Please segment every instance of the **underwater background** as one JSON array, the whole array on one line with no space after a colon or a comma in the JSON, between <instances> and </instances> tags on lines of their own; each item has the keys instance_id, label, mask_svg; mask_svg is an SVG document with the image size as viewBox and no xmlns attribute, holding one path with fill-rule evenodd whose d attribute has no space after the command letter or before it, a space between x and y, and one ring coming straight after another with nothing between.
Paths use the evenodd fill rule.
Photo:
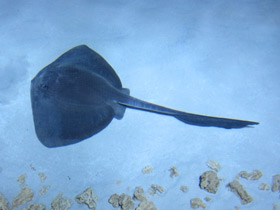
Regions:
<instances>
[{"instance_id":1,"label":"underwater background","mask_svg":"<svg viewBox=\"0 0 280 210\"><path fill-rule=\"evenodd\" d=\"M87 203L92 209L115 209L108 201L113 194L118 194L116 207L122 209L153 209L163 210L196 208L195 204L210 210L251 209L276 209L280 204L280 134L280 81L280 1L263 1L246 0L226 1L199 1L195 0L153 1L146 0L138 1L101 0L63 1L10 1L0 0L0 194L0 205L7 205L12 209L37 209L29 204L44 204L46 209L88 209ZM33 123L30 96L30 81L39 71L69 49L84 43L99 53L108 61L118 74L124 87L130 88L130 95L147 101L187 112L256 121L261 122L253 128L226 129L186 125L171 117L131 109L127 109L122 120L114 119L106 129L94 136L77 144L51 149L47 148L40 143L36 136ZM206 171L212 177L203 188L201 184ZM84 200L80 196L87 188L90 193ZM136 186L143 188L145 196L142 192L135 193ZM145 202L136 197L140 194L145 197ZM124 198L129 204L123 204L120 197ZM241 189L241 199L237 196ZM129 197L135 197L131 202Z\"/></svg>"}]
</instances>

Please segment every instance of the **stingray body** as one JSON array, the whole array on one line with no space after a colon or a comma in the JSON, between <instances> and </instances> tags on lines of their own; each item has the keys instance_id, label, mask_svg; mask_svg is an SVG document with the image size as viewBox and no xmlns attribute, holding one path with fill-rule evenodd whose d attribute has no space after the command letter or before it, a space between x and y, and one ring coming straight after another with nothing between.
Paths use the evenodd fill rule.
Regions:
<instances>
[{"instance_id":1,"label":"stingray body","mask_svg":"<svg viewBox=\"0 0 280 210\"><path fill-rule=\"evenodd\" d=\"M122 83L113 68L97 53L85 45L80 45L69 50L39 72L34 78L31 83L31 99L34 123L37 136L41 143L47 147L56 147L69 145L83 140L90 137L104 129L114 118L121 119L127 107L153 112L166 115L172 116L185 123L200 126L212 126L226 128L240 128L258 124L257 122L214 117L194 114L180 111L149 103L130 96L128 89L122 87Z\"/></svg>"}]
</instances>

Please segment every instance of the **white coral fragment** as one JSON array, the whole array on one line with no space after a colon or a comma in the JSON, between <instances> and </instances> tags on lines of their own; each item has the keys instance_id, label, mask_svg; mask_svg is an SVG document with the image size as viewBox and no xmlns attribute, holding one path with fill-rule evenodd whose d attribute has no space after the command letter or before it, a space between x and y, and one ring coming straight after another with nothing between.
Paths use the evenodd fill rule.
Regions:
<instances>
[{"instance_id":1,"label":"white coral fragment","mask_svg":"<svg viewBox=\"0 0 280 210\"><path fill-rule=\"evenodd\" d=\"M89 209L93 209L96 210L97 208L97 202L98 198L96 197L92 188L90 187L88 188L83 192L75 197L76 202L80 204L85 204L87 205Z\"/></svg>"},{"instance_id":2,"label":"white coral fragment","mask_svg":"<svg viewBox=\"0 0 280 210\"><path fill-rule=\"evenodd\" d=\"M212 169L216 171L217 172L219 172L221 168L220 162L219 164L217 161L211 160L207 162L207 166Z\"/></svg>"}]
</instances>

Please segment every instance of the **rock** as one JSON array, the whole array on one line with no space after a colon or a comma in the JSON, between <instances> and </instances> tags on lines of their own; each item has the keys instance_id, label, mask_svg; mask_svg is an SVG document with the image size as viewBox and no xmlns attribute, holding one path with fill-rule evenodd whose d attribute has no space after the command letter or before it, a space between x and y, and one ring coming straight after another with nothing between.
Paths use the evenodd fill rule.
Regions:
<instances>
[{"instance_id":1,"label":"rock","mask_svg":"<svg viewBox=\"0 0 280 210\"><path fill-rule=\"evenodd\" d=\"M179 173L176 167L174 167L174 166L170 168L171 173L170 176L172 178L173 178L180 175L179 174Z\"/></svg>"},{"instance_id":2,"label":"rock","mask_svg":"<svg viewBox=\"0 0 280 210\"><path fill-rule=\"evenodd\" d=\"M148 199L147 197L144 193L144 189L140 187L136 187L134 193L133 199L141 202L149 200Z\"/></svg>"},{"instance_id":3,"label":"rock","mask_svg":"<svg viewBox=\"0 0 280 210\"><path fill-rule=\"evenodd\" d=\"M119 205L121 206L123 210L132 210L134 208L134 204L131 198L132 197L123 193L119 198Z\"/></svg>"},{"instance_id":4,"label":"rock","mask_svg":"<svg viewBox=\"0 0 280 210\"><path fill-rule=\"evenodd\" d=\"M201 208L206 209L206 204L199 198L194 198L190 200L191 207L192 209L196 209Z\"/></svg>"},{"instance_id":5,"label":"rock","mask_svg":"<svg viewBox=\"0 0 280 210\"><path fill-rule=\"evenodd\" d=\"M113 205L114 208L118 208L119 204L119 197L121 197L117 194L113 194L109 199L108 202Z\"/></svg>"},{"instance_id":6,"label":"rock","mask_svg":"<svg viewBox=\"0 0 280 210\"><path fill-rule=\"evenodd\" d=\"M158 195L157 192L162 193L164 193L165 189L162 187L158 185L154 184L152 184L150 189L149 190L149 194L153 196Z\"/></svg>"},{"instance_id":7,"label":"rock","mask_svg":"<svg viewBox=\"0 0 280 210\"><path fill-rule=\"evenodd\" d=\"M251 180L259 180L263 175L263 173L259 170L255 169L257 170L252 171L254 172L249 173L246 171L241 171L238 175L238 177L241 177L246 179L250 181Z\"/></svg>"},{"instance_id":8,"label":"rock","mask_svg":"<svg viewBox=\"0 0 280 210\"><path fill-rule=\"evenodd\" d=\"M134 208L134 204L130 196L123 193L124 194L118 195L119 194L114 194L110 197L108 202L113 205L114 209L115 208L121 207L122 210L132 210Z\"/></svg>"},{"instance_id":9,"label":"rock","mask_svg":"<svg viewBox=\"0 0 280 210\"><path fill-rule=\"evenodd\" d=\"M253 200L253 199L244 188L242 184L240 184L237 180L233 180L235 181L231 182L227 185L233 193L237 195L241 200L242 204L245 205L252 202Z\"/></svg>"},{"instance_id":10,"label":"rock","mask_svg":"<svg viewBox=\"0 0 280 210\"><path fill-rule=\"evenodd\" d=\"M44 173L40 172L39 171L38 175L40 178L41 183L44 183L47 177Z\"/></svg>"},{"instance_id":11,"label":"rock","mask_svg":"<svg viewBox=\"0 0 280 210\"><path fill-rule=\"evenodd\" d=\"M212 198L210 197L205 197L204 200L208 202L212 200Z\"/></svg>"},{"instance_id":12,"label":"rock","mask_svg":"<svg viewBox=\"0 0 280 210\"><path fill-rule=\"evenodd\" d=\"M214 171L205 171L200 177L200 188L206 190L208 192L216 194L216 193L218 190L220 183L220 179L218 177L216 172Z\"/></svg>"},{"instance_id":13,"label":"rock","mask_svg":"<svg viewBox=\"0 0 280 210\"><path fill-rule=\"evenodd\" d=\"M270 184L269 186L267 183L261 183L258 188L258 189L267 191L271 190Z\"/></svg>"},{"instance_id":14,"label":"rock","mask_svg":"<svg viewBox=\"0 0 280 210\"><path fill-rule=\"evenodd\" d=\"M72 201L73 200L69 199L65 198L67 197L62 197L63 194L61 193L52 201L51 205L51 209L54 210L68 210L70 207L71 209Z\"/></svg>"},{"instance_id":15,"label":"rock","mask_svg":"<svg viewBox=\"0 0 280 210\"><path fill-rule=\"evenodd\" d=\"M9 207L7 199L5 198L3 194L0 193L0 210L9 210Z\"/></svg>"},{"instance_id":16,"label":"rock","mask_svg":"<svg viewBox=\"0 0 280 210\"><path fill-rule=\"evenodd\" d=\"M25 174L23 174L16 180L22 184L26 181L27 177L27 175Z\"/></svg>"},{"instance_id":17,"label":"rock","mask_svg":"<svg viewBox=\"0 0 280 210\"><path fill-rule=\"evenodd\" d=\"M143 201L145 202L141 202L136 209L137 210L157 210L157 209L152 201Z\"/></svg>"},{"instance_id":18,"label":"rock","mask_svg":"<svg viewBox=\"0 0 280 210\"><path fill-rule=\"evenodd\" d=\"M23 209L24 210L46 210L46 206L43 204L32 204L28 205L29 206Z\"/></svg>"},{"instance_id":19,"label":"rock","mask_svg":"<svg viewBox=\"0 0 280 210\"><path fill-rule=\"evenodd\" d=\"M32 200L34 196L34 194L31 189L26 187L22 187L21 191L18 195L13 201L12 205L12 209L16 209L30 201L32 201Z\"/></svg>"},{"instance_id":20,"label":"rock","mask_svg":"<svg viewBox=\"0 0 280 210\"><path fill-rule=\"evenodd\" d=\"M273 192L280 191L280 174L278 174L274 176L273 177L272 190Z\"/></svg>"},{"instance_id":21,"label":"rock","mask_svg":"<svg viewBox=\"0 0 280 210\"><path fill-rule=\"evenodd\" d=\"M147 166L146 167L142 169L142 173L145 174L149 174L153 172L153 167L149 165Z\"/></svg>"},{"instance_id":22,"label":"rock","mask_svg":"<svg viewBox=\"0 0 280 210\"><path fill-rule=\"evenodd\" d=\"M39 194L40 196L44 196L48 191L51 186L49 185L45 186L43 186L43 187L39 192Z\"/></svg>"},{"instance_id":23,"label":"rock","mask_svg":"<svg viewBox=\"0 0 280 210\"><path fill-rule=\"evenodd\" d=\"M188 187L186 186L182 186L181 185L180 190L184 192L188 192Z\"/></svg>"}]
</instances>

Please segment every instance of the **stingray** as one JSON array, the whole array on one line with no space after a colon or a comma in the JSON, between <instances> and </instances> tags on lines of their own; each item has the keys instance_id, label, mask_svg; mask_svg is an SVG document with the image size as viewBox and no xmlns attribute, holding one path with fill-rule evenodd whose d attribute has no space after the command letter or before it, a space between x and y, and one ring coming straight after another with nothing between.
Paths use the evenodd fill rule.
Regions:
<instances>
[{"instance_id":1,"label":"stingray","mask_svg":"<svg viewBox=\"0 0 280 210\"><path fill-rule=\"evenodd\" d=\"M96 52L85 45L81 45L71 49L60 56L53 62L42 69L31 81L31 98L33 117L36 134L42 144L50 148L64 146L76 143L88 138L96 134L102 130L111 122L113 118L122 119L124 115L126 108L133 108L174 117L179 120L187 124L201 126L212 126L230 129L235 128L251 127L259 122L216 117L194 114L176 110L150 103L131 96L128 88L123 88L120 79L114 70L103 57Z\"/></svg>"}]
</instances>

